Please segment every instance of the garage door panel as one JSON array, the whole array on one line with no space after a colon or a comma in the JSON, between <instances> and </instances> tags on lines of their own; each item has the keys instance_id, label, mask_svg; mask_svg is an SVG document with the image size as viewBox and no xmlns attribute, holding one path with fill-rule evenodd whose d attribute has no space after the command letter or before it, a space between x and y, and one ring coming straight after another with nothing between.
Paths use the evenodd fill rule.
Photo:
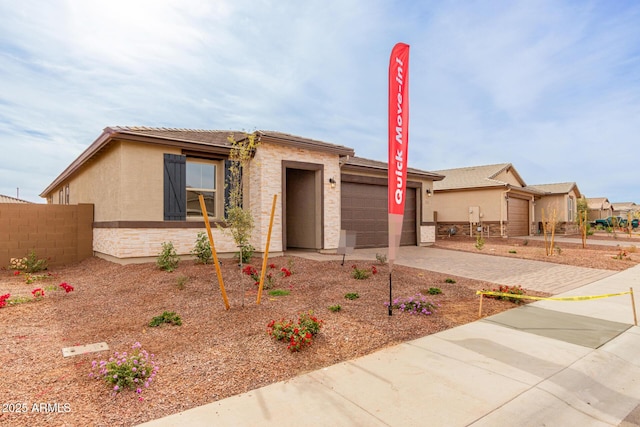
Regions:
<instances>
[{"instance_id":1,"label":"garage door panel","mask_svg":"<svg viewBox=\"0 0 640 427\"><path fill-rule=\"evenodd\" d=\"M388 241L387 187L378 185L343 182L342 187L342 229L356 231L356 248L387 247ZM405 211L401 241L401 245L417 245L416 230L416 190L410 187L406 192Z\"/></svg>"},{"instance_id":2,"label":"garage door panel","mask_svg":"<svg viewBox=\"0 0 640 427\"><path fill-rule=\"evenodd\" d=\"M528 200L511 197L508 202L508 223L507 232L508 236L525 236L529 235L529 204Z\"/></svg>"}]
</instances>

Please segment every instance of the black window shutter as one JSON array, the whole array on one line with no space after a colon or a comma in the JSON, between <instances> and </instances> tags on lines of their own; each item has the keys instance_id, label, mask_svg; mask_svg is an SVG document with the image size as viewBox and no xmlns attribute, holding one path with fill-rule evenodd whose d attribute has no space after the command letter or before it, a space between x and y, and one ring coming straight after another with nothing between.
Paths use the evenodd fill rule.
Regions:
<instances>
[{"instance_id":1,"label":"black window shutter","mask_svg":"<svg viewBox=\"0 0 640 427\"><path fill-rule=\"evenodd\" d=\"M186 156L170 154L164 154L164 220L168 221L173 220L186 220Z\"/></svg>"}]
</instances>

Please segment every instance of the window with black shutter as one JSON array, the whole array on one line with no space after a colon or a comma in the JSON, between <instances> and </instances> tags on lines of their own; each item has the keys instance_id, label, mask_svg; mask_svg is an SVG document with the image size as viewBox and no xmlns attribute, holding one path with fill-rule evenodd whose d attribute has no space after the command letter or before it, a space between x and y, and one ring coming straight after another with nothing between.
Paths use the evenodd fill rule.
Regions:
<instances>
[{"instance_id":1,"label":"window with black shutter","mask_svg":"<svg viewBox=\"0 0 640 427\"><path fill-rule=\"evenodd\" d=\"M168 221L175 220L186 220L186 156L171 154L164 154L164 220Z\"/></svg>"}]
</instances>

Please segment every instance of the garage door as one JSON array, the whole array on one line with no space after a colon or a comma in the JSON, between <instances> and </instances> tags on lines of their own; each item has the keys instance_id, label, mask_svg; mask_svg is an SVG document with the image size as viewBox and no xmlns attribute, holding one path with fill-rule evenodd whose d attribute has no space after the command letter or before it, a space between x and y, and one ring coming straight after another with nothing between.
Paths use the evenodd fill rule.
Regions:
<instances>
[{"instance_id":1,"label":"garage door","mask_svg":"<svg viewBox=\"0 0 640 427\"><path fill-rule=\"evenodd\" d=\"M342 187L341 203L342 229L356 231L356 248L372 248L388 246L388 225L387 190L386 186L359 183L343 182ZM417 245L416 230L416 190L408 187L406 193L405 209L401 245Z\"/></svg>"},{"instance_id":2,"label":"garage door","mask_svg":"<svg viewBox=\"0 0 640 427\"><path fill-rule=\"evenodd\" d=\"M509 237L520 236L529 236L529 204L528 200L520 199L511 196L508 201L508 219L507 234Z\"/></svg>"}]
</instances>

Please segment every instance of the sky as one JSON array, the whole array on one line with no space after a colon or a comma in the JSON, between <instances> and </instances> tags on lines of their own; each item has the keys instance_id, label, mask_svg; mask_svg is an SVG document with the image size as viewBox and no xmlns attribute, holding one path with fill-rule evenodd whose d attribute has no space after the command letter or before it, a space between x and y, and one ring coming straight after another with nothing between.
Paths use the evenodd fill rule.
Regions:
<instances>
[{"instance_id":1,"label":"sky","mask_svg":"<svg viewBox=\"0 0 640 427\"><path fill-rule=\"evenodd\" d=\"M251 131L268 130L293 134L353 148L359 157L387 161L387 108L389 55L399 41L410 45L409 80L409 166L428 171L511 162L527 185L574 182L586 197L606 197L612 202L640 202L640 2L620 0L447 1L339 0L67 0L0 0L0 194L43 203L40 193L109 126L134 126Z\"/></svg>"}]
</instances>

